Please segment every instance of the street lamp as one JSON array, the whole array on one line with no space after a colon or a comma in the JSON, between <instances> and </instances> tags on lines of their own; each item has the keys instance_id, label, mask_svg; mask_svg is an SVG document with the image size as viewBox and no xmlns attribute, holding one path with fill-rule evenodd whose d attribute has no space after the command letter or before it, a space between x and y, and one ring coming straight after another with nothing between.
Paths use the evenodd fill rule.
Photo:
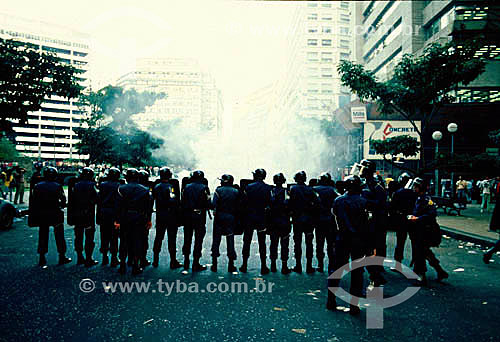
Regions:
<instances>
[{"instance_id":1,"label":"street lamp","mask_svg":"<svg viewBox=\"0 0 500 342\"><path fill-rule=\"evenodd\" d=\"M454 133L457 132L458 128L458 125L455 123L450 123L447 127L449 133L451 133L451 156L453 159L454 149ZM451 197L454 198L455 194L455 193L454 172L452 170L451 175L451 190L452 192Z\"/></svg>"},{"instance_id":2,"label":"street lamp","mask_svg":"<svg viewBox=\"0 0 500 342\"><path fill-rule=\"evenodd\" d=\"M439 173L438 169L437 164L439 149L439 142L442 138L442 133L439 131L435 131L432 135L433 140L436 141L435 154L436 165L435 170L435 196L439 196Z\"/></svg>"}]
</instances>

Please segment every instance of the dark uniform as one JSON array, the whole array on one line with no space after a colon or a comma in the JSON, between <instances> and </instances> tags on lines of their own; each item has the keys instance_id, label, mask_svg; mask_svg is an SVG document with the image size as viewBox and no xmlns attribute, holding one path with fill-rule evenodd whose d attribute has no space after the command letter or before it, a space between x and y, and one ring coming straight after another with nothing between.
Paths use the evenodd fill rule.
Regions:
<instances>
[{"instance_id":1,"label":"dark uniform","mask_svg":"<svg viewBox=\"0 0 500 342\"><path fill-rule=\"evenodd\" d=\"M101 245L100 250L103 256L103 265L108 264L108 250L111 254L111 266L114 267L118 265L118 260L117 256L118 252L118 245L119 231L114 228L114 223L116 220L116 204L118 193L120 173L119 169L111 169L114 171L108 171L113 174L107 176L105 181L99 184L99 190L97 198L97 222L100 226Z\"/></svg>"},{"instance_id":2,"label":"dark uniform","mask_svg":"<svg viewBox=\"0 0 500 342\"><path fill-rule=\"evenodd\" d=\"M242 197L240 191L233 186L233 177L229 175L223 175L221 179L221 185L214 192L212 200L212 207L215 211L213 229L212 254L213 261L211 270L217 272L217 259L220 255L220 245L222 236L226 236L227 255L229 260L228 272L232 272L236 271L234 265L237 255L235 250L234 233L238 220L238 215L240 211Z\"/></svg>"},{"instance_id":3,"label":"dark uniform","mask_svg":"<svg viewBox=\"0 0 500 342\"><path fill-rule=\"evenodd\" d=\"M150 265L151 263L147 258L147 253L149 249L149 235L150 229L146 229L144 232L142 253L140 259L140 263L143 268ZM151 188L152 184L149 180L150 173L146 170L139 170L139 184L140 184L147 188L147 189L151 196ZM151 198L150 208L149 217L150 217L149 221L151 221L152 211L153 213L154 201L152 197Z\"/></svg>"},{"instance_id":4,"label":"dark uniform","mask_svg":"<svg viewBox=\"0 0 500 342\"><path fill-rule=\"evenodd\" d=\"M281 244L282 274L288 274L291 272L287 264L289 256L289 242L291 230L289 202L287 189L282 186L285 182L284 176L282 174L274 175L274 183L277 185L272 188L271 192L270 211L269 230L271 242L270 247L271 271L276 273L276 261L278 257L278 245Z\"/></svg>"},{"instance_id":5,"label":"dark uniform","mask_svg":"<svg viewBox=\"0 0 500 342\"><path fill-rule=\"evenodd\" d=\"M361 165L365 167L364 173L362 171L361 177L365 178L365 185L362 194L370 203L372 216L369 221L370 237L369 239L370 243L369 247L372 252L374 249L377 256L385 257L386 253L387 217L388 213L387 208L387 194L385 188L374 177L375 165L372 161L362 160ZM375 283L375 287L387 283L382 274L384 271L383 266L377 266L368 266L367 269L370 274L370 279Z\"/></svg>"},{"instance_id":6,"label":"dark uniform","mask_svg":"<svg viewBox=\"0 0 500 342\"><path fill-rule=\"evenodd\" d=\"M153 249L154 257L153 266L157 267L165 233L167 233L167 238L168 250L170 258L170 267L173 269L180 267L181 265L176 258L176 247L178 228L178 219L180 204L180 199L172 184L169 183L169 177L168 177L155 186L153 190L153 197L155 201L156 209L156 232Z\"/></svg>"},{"instance_id":7,"label":"dark uniform","mask_svg":"<svg viewBox=\"0 0 500 342\"><path fill-rule=\"evenodd\" d=\"M243 263L240 269L242 272L246 272L247 268L248 259L250 255L250 248L254 230L256 230L258 239L260 259L261 259L261 270L264 274L270 272L266 265L267 246L266 245L266 231L267 227L266 216L266 210L270 207L271 191L271 186L263 182L263 179L257 179L245 188L245 204L247 212L246 215L246 225L243 237L243 247L242 251Z\"/></svg>"},{"instance_id":8,"label":"dark uniform","mask_svg":"<svg viewBox=\"0 0 500 342\"><path fill-rule=\"evenodd\" d=\"M418 195L413 212L413 216L417 219L412 221L415 234L414 235L416 239L414 257L414 270L421 278L421 282L425 284L426 280L425 277L426 269L426 260L436 270L438 281L447 278L448 274L442 268L439 261L431 250L431 238L432 228L438 229L437 234L440 234L436 221L437 213L436 206L433 202L430 196L426 195L424 191L419 191L419 187L424 187L423 180L417 177L414 181L415 185L414 186L417 190Z\"/></svg>"},{"instance_id":9,"label":"dark uniform","mask_svg":"<svg viewBox=\"0 0 500 342\"><path fill-rule=\"evenodd\" d=\"M368 233L368 202L360 193L360 186L361 182L357 176L349 176L345 181L346 193L336 198L334 202L333 209L336 219L338 227L338 233L337 233L333 268L329 270L330 274L343 266L349 262L349 257L352 261L365 257L366 244ZM361 267L351 271L351 278L350 293L355 296L362 297L363 293L363 268ZM332 310L336 307L334 294L329 291L328 296L327 308ZM340 279L328 279L329 287L339 287ZM351 313L354 314L360 312L356 302L351 301Z\"/></svg>"},{"instance_id":10,"label":"dark uniform","mask_svg":"<svg viewBox=\"0 0 500 342\"><path fill-rule=\"evenodd\" d=\"M332 213L333 204L338 195L333 186L326 185L320 180L321 185L316 186L312 189L318 194L320 207L316 221L315 233L316 239L316 255L318 262L318 271L324 272L324 257L325 255L324 251L325 239L327 244L327 253L329 261L332 265L336 231L336 226L334 217Z\"/></svg>"},{"instance_id":11,"label":"dark uniform","mask_svg":"<svg viewBox=\"0 0 500 342\"><path fill-rule=\"evenodd\" d=\"M194 171L192 177L192 183L186 185L182 194L181 205L184 217L184 237L183 254L185 259L184 264L185 269L189 269L191 251L193 236L194 234L193 261L192 271L197 271L206 270L205 266L200 265L199 261L202 255L202 248L203 242L206 232L206 219L207 213L210 203L210 192L208 186L203 183L204 175L201 171Z\"/></svg>"},{"instance_id":12,"label":"dark uniform","mask_svg":"<svg viewBox=\"0 0 500 342\"><path fill-rule=\"evenodd\" d=\"M127 256L131 261L133 268L133 273L137 274L142 271L139 262L143 256L145 232L150 227L152 207L152 198L149 189L137 183L138 179L138 172L134 168L132 172L129 168L127 171L127 184L122 185L118 188L117 205L117 218L116 223L120 225L120 245L119 249L120 263L120 273L126 273L126 262Z\"/></svg>"},{"instance_id":13,"label":"dark uniform","mask_svg":"<svg viewBox=\"0 0 500 342\"><path fill-rule=\"evenodd\" d=\"M98 263L92 259L92 256L95 245L94 241L95 231L95 212L97 200L97 194L96 185L94 181L86 179L82 179L75 184L72 197L73 217L73 222L75 234L75 239L74 244L75 250L78 256L77 261L78 264L85 264L90 267ZM83 257L84 243L84 235L85 237L85 258Z\"/></svg>"},{"instance_id":14,"label":"dark uniform","mask_svg":"<svg viewBox=\"0 0 500 342\"><path fill-rule=\"evenodd\" d=\"M292 214L293 229L294 251L296 262L295 272L300 273L302 272L302 236L305 235L307 267L307 273L314 273L315 270L312 267L314 230L313 224L314 212L318 208L319 202L318 196L313 190L313 189L305 184L306 177L305 172L302 171L295 175L295 180L299 183L290 187L290 207Z\"/></svg>"},{"instance_id":15,"label":"dark uniform","mask_svg":"<svg viewBox=\"0 0 500 342\"><path fill-rule=\"evenodd\" d=\"M39 265L42 266L46 265L45 255L48 251L49 226L53 226L57 249L59 256L59 264L65 264L72 260L65 257L66 249L66 242L64 236L64 213L63 209L66 205L66 198L62 186L56 182L57 172L55 168L50 167L45 170L46 179L35 185L30 202L29 216L30 226L39 226L39 231L38 252L40 255Z\"/></svg>"},{"instance_id":16,"label":"dark uniform","mask_svg":"<svg viewBox=\"0 0 500 342\"><path fill-rule=\"evenodd\" d=\"M409 232L412 245L414 241L413 232L408 230L408 223L407 216L413 213L415 206L417 195L412 189L402 188L397 190L396 190L392 198L390 208L393 223L395 227L397 240L394 254L394 258L397 262L401 263L403 259L405 244ZM412 251L414 251L415 247L412 247Z\"/></svg>"}]
</instances>

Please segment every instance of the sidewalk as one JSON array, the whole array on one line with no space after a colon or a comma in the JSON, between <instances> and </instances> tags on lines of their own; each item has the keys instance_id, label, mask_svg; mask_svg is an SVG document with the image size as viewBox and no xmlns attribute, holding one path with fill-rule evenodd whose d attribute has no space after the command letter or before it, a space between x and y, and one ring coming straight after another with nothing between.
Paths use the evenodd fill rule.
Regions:
<instances>
[{"instance_id":1,"label":"sidewalk","mask_svg":"<svg viewBox=\"0 0 500 342\"><path fill-rule=\"evenodd\" d=\"M491 245L499 239L499 234L495 232L489 231L489 225L494 205L491 206L488 212L480 213L480 204L468 204L466 209L462 211L461 216L451 216L444 214L442 210L438 208L438 218L437 220L441 227L442 233L457 239L469 241L487 246Z\"/></svg>"}]
</instances>

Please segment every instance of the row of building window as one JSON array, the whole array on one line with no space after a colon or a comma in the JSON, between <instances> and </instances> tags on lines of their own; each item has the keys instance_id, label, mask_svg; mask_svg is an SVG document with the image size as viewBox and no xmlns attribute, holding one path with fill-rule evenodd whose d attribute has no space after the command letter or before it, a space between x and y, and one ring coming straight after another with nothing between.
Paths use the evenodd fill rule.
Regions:
<instances>
[{"instance_id":1,"label":"row of building window","mask_svg":"<svg viewBox=\"0 0 500 342\"><path fill-rule=\"evenodd\" d=\"M347 14L340 13L340 21L345 23L349 23L350 21L350 16ZM307 16L307 20L311 20L310 21L314 20L318 20L318 18L319 18L317 13L309 13ZM333 16L329 14L327 15L323 15L320 20L325 21L331 21L333 18Z\"/></svg>"},{"instance_id":2,"label":"row of building window","mask_svg":"<svg viewBox=\"0 0 500 342\"><path fill-rule=\"evenodd\" d=\"M389 45L395 38L401 35L402 29L401 22L402 22L400 18L394 25L394 26L387 31L385 35L380 38L378 42L374 44L374 45L363 58L365 63L369 63L374 58L383 51L385 47Z\"/></svg>"},{"instance_id":3,"label":"row of building window","mask_svg":"<svg viewBox=\"0 0 500 342\"><path fill-rule=\"evenodd\" d=\"M318 30L320 29L316 26L311 26L307 28L307 33L316 33L320 32L324 34L327 34L332 33L332 27L330 26L325 26L321 27L321 31ZM350 33L350 31L348 27L340 27L339 29L339 33L342 35L349 35Z\"/></svg>"},{"instance_id":4,"label":"row of building window","mask_svg":"<svg viewBox=\"0 0 500 342\"><path fill-rule=\"evenodd\" d=\"M400 2L398 1L390 1L384 9L374 21L367 29L365 33L363 35L364 40L366 41L372 36L373 36L380 27L380 26L385 24L386 23L388 19L397 8L400 4Z\"/></svg>"},{"instance_id":5,"label":"row of building window","mask_svg":"<svg viewBox=\"0 0 500 342\"><path fill-rule=\"evenodd\" d=\"M432 22L427 28L425 28L424 34L424 38L427 40L431 39L433 36L450 25L451 24L452 24L455 19L455 10L452 8L444 14L439 17Z\"/></svg>"}]
</instances>

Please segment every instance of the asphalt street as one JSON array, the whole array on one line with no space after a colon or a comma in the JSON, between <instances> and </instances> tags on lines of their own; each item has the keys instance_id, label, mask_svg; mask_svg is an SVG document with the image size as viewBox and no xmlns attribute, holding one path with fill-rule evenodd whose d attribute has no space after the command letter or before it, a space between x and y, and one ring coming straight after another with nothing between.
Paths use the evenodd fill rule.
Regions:
<instances>
[{"instance_id":1,"label":"asphalt street","mask_svg":"<svg viewBox=\"0 0 500 342\"><path fill-rule=\"evenodd\" d=\"M0 341L212 341L306 341L498 341L498 323L494 323L500 314L500 256L496 255L489 266L482 262L482 250L480 246L445 238L440 248L434 249L451 277L443 283L436 283L434 270L428 272L429 285L401 304L384 310L384 329L366 329L366 306L358 318L343 312L332 312L325 309L326 295L326 274L303 275L293 274L285 276L279 273L260 276L257 242L253 241L248 274L228 274L225 252L219 260L219 273L213 273L209 270L195 274L169 270L165 244L159 269L148 267L141 276L119 275L116 269L99 265L89 269L72 263L57 267L57 252L51 230L47 268L37 267L37 229L27 227L26 220L15 222L14 229L0 232ZM403 275L387 270L385 275L389 282L383 290L386 297L397 295L410 285ZM111 291L109 282L151 282L148 293ZM225 292L225 284L232 287L232 282L248 283L248 293ZM211 229L209 225L204 245L203 263L210 263ZM65 230L69 256L75 259L73 251L73 230L68 225ZM96 288L90 292L83 292L80 288L81 279L91 279ZM174 282L169 294L165 286L162 293L157 285L160 278L165 283ZM210 282L223 289L214 293L203 291ZM178 258L181 261L182 229L177 240ZM266 285L264 293L255 292L256 284ZM237 237L237 251L241 251L242 239ZM191 291L186 290L178 281L191 286ZM96 247L94 257L100 261L100 255ZM154 227L150 235L150 247L154 236ZM391 235L388 245L393 248L394 242ZM88 282L83 288L87 291L91 288ZM343 286L349 284L346 276ZM221 252L226 249L223 241Z\"/></svg>"}]
</instances>

